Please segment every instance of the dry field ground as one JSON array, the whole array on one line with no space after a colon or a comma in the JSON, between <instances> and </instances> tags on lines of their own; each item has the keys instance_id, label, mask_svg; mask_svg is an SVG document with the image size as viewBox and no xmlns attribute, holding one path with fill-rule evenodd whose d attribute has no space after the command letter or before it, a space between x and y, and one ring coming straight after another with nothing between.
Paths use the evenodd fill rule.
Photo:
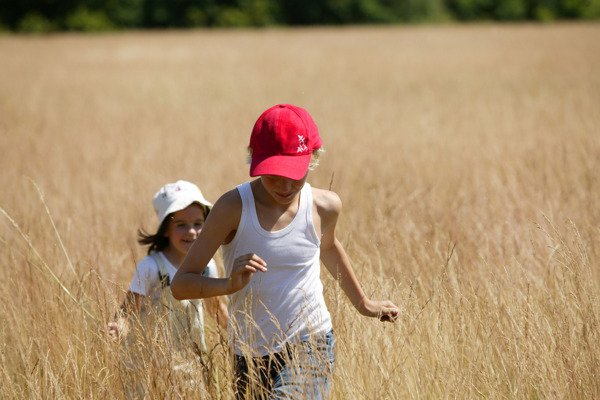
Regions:
<instances>
[{"instance_id":1,"label":"dry field ground","mask_svg":"<svg viewBox=\"0 0 600 400\"><path fill-rule=\"evenodd\" d=\"M120 362L119 345L105 339L103 328L122 299L137 261L145 254L135 241L139 226L154 230L153 195L162 184L180 179L196 182L210 200L248 179L245 149L254 120L268 107L284 101L307 108L319 126L327 153L309 179L314 186L331 187L345 203L338 233L366 290L373 298L390 298L403 309L396 325L359 317L325 271L325 290L337 337L336 369L330 399L600 399L600 24L560 24L556 25L500 25L116 33L100 35L0 36L0 346L0 399L122 399L130 382L143 382L150 398L231 398L228 349L211 323L207 338L212 354L204 359L208 383L193 382L171 369L175 362L158 339L147 346L144 370L130 370ZM203 370L194 363L196 377Z\"/></svg>"}]
</instances>

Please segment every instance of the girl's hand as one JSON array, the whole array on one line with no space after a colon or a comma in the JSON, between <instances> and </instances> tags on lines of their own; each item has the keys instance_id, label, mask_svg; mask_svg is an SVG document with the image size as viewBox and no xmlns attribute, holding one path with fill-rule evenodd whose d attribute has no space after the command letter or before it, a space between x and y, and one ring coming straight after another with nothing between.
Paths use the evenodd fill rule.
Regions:
<instances>
[{"instance_id":1,"label":"girl's hand","mask_svg":"<svg viewBox=\"0 0 600 400\"><path fill-rule=\"evenodd\" d=\"M267 272L266 262L252 252L241 256L235 259L232 271L229 277L229 282L231 293L237 292L247 285L254 273L259 271L263 272Z\"/></svg>"},{"instance_id":2,"label":"girl's hand","mask_svg":"<svg viewBox=\"0 0 600 400\"><path fill-rule=\"evenodd\" d=\"M107 334L109 338L114 340L118 340L120 335L119 335L121 328L118 323L114 322L111 322L107 324Z\"/></svg>"},{"instance_id":3,"label":"girl's hand","mask_svg":"<svg viewBox=\"0 0 600 400\"><path fill-rule=\"evenodd\" d=\"M118 340L124 338L127 334L128 330L127 327L122 319L117 320L119 321L113 322L109 322L107 325L107 333L108 337L114 340Z\"/></svg>"},{"instance_id":4,"label":"girl's hand","mask_svg":"<svg viewBox=\"0 0 600 400\"><path fill-rule=\"evenodd\" d=\"M390 301L389 300L381 301L373 301L366 298L363 303L363 308L361 312L364 316L376 317L383 322L395 322L399 315L399 308Z\"/></svg>"}]
</instances>

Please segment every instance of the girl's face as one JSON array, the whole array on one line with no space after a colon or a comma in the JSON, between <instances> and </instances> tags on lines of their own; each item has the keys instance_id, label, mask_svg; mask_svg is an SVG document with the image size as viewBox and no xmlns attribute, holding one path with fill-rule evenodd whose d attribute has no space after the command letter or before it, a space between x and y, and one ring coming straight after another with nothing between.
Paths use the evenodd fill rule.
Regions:
<instances>
[{"instance_id":1,"label":"girl's face","mask_svg":"<svg viewBox=\"0 0 600 400\"><path fill-rule=\"evenodd\" d=\"M197 204L192 204L184 209L173 213L170 219L164 236L169 238L169 245L164 251L180 262L182 262L193 243L199 235L205 220L205 216L203 208Z\"/></svg>"},{"instance_id":2,"label":"girl's face","mask_svg":"<svg viewBox=\"0 0 600 400\"><path fill-rule=\"evenodd\" d=\"M300 180L294 180L280 176L270 175L262 175L261 180L264 188L269 195L279 204L291 204L297 197L304 185L306 181L308 173Z\"/></svg>"}]
</instances>

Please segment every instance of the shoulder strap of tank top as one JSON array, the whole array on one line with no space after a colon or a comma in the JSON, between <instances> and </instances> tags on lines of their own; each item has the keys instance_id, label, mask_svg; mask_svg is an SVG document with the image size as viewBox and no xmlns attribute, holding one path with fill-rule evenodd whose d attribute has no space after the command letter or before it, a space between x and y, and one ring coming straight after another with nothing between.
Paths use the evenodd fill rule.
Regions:
<instances>
[{"instance_id":1,"label":"shoulder strap of tank top","mask_svg":"<svg viewBox=\"0 0 600 400\"><path fill-rule=\"evenodd\" d=\"M237 186L238 191L240 194L242 201L242 207L252 205L253 201L254 201L253 196L252 190L250 185L250 181L245 183Z\"/></svg>"},{"instance_id":2,"label":"shoulder strap of tank top","mask_svg":"<svg viewBox=\"0 0 600 400\"><path fill-rule=\"evenodd\" d=\"M237 186L238 191L240 195L242 203L242 208L238 230L243 229L246 223L245 221L249 212L251 212L252 207L254 207L254 200L250 182L246 182Z\"/></svg>"},{"instance_id":3,"label":"shoulder strap of tank top","mask_svg":"<svg viewBox=\"0 0 600 400\"><path fill-rule=\"evenodd\" d=\"M311 185L307 181L302 190L301 201L303 205L307 218L307 222L310 222L312 226L312 206L313 202Z\"/></svg>"},{"instance_id":4,"label":"shoulder strap of tank top","mask_svg":"<svg viewBox=\"0 0 600 400\"><path fill-rule=\"evenodd\" d=\"M302 196L304 196L304 200L302 201L305 201L307 206L313 205L312 204L312 192L311 185L307 182L306 181L302 189Z\"/></svg>"},{"instance_id":5,"label":"shoulder strap of tank top","mask_svg":"<svg viewBox=\"0 0 600 400\"><path fill-rule=\"evenodd\" d=\"M304 203L307 228L310 235L317 244L320 245L320 240L318 236L314 226L313 215L313 200L312 189L311 185L306 182L302 190L302 196L304 200L301 199Z\"/></svg>"}]
</instances>

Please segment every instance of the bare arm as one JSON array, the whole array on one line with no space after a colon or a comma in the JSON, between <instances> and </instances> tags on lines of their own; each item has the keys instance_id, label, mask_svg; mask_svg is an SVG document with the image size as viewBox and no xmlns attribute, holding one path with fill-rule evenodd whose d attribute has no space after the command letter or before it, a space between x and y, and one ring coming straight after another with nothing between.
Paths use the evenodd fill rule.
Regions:
<instances>
[{"instance_id":1,"label":"bare arm","mask_svg":"<svg viewBox=\"0 0 600 400\"><path fill-rule=\"evenodd\" d=\"M383 321L393 322L398 318L399 309L390 300L378 301L370 300L365 294L356 277L348 257L340 242L336 237L335 230L342 206L341 201L335 193L318 189L313 192L318 215L321 223L321 260L333 277L338 280L342 289L355 308L363 315L371 317L376 317Z\"/></svg>"},{"instance_id":2,"label":"bare arm","mask_svg":"<svg viewBox=\"0 0 600 400\"><path fill-rule=\"evenodd\" d=\"M238 191L234 189L223 195L215 204L210 213L200 234L192 246L178 270L171 283L171 289L174 297L179 300L186 299L205 298L232 294L245 286L256 271L266 271L266 265L263 260L254 254L249 254L239 257L236 261L230 276L226 278L214 278L202 276L202 272L221 244L230 242L233 238L238 227L241 215L242 204Z\"/></svg>"}]
</instances>

